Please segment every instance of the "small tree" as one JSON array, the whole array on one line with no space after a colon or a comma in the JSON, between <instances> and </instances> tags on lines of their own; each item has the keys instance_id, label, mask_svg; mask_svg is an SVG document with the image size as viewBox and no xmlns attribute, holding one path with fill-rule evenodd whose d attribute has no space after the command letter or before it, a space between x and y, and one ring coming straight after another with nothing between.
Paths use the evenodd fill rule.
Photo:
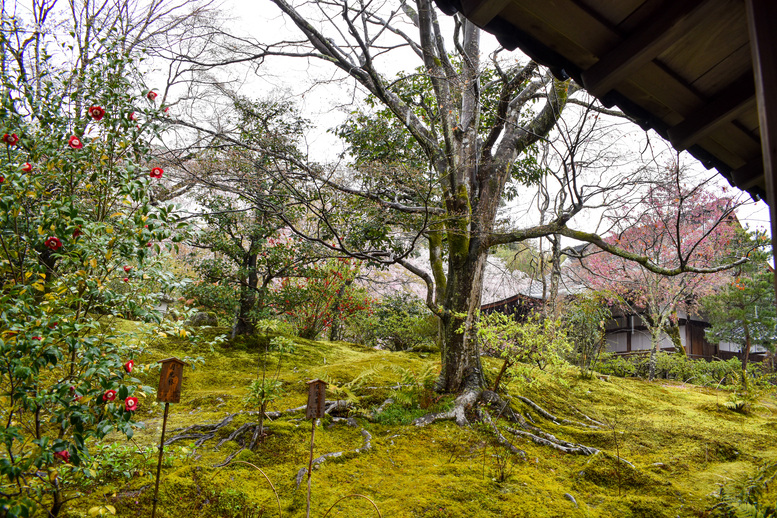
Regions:
<instances>
[{"instance_id":1,"label":"small tree","mask_svg":"<svg viewBox=\"0 0 777 518\"><path fill-rule=\"evenodd\" d=\"M601 353L605 348L606 344L605 337L605 324L612 316L604 295L597 293L591 293L578 296L565 308L565 321L567 328L567 336L573 345L572 354L574 362L580 369L582 376L588 378L595 369Z\"/></svg>"},{"instance_id":2,"label":"small tree","mask_svg":"<svg viewBox=\"0 0 777 518\"><path fill-rule=\"evenodd\" d=\"M761 251L753 256L753 260L733 273L730 282L726 283L715 293L702 299L702 306L707 317L712 326L706 330L706 337L711 343L730 342L739 344L742 356L742 371L746 376L749 355L754 344L761 345L774 352L777 326L777 316L774 285L774 273L769 268L766 260L770 253ZM767 238L761 235L749 235L746 240L759 247L764 246Z\"/></svg>"},{"instance_id":3,"label":"small tree","mask_svg":"<svg viewBox=\"0 0 777 518\"><path fill-rule=\"evenodd\" d=\"M543 370L550 365L558 365L564 363L563 357L569 352L570 344L561 321L550 318L544 318L539 314L533 314L524 322L518 322L511 316L496 312L480 317L477 327L477 337L482 342L485 353L503 358L504 362L494 382L493 390L497 391L504 375L518 363L527 364L532 368L535 366Z\"/></svg>"}]
</instances>

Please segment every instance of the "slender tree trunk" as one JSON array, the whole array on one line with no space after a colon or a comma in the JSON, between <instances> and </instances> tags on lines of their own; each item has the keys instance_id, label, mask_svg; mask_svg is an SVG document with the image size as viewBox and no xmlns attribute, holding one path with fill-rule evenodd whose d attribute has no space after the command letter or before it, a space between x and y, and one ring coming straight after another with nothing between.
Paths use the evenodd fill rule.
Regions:
<instances>
[{"instance_id":1,"label":"slender tree trunk","mask_svg":"<svg viewBox=\"0 0 777 518\"><path fill-rule=\"evenodd\" d=\"M745 347L743 353L742 365L743 377L743 384L747 387L746 377L747 375L747 368L752 341L747 321L744 321L743 325L745 337Z\"/></svg>"},{"instance_id":2,"label":"slender tree trunk","mask_svg":"<svg viewBox=\"0 0 777 518\"><path fill-rule=\"evenodd\" d=\"M651 351L648 365L649 375L648 379L652 382L655 378L655 375L657 359L657 355L660 342L661 326L651 326Z\"/></svg>"},{"instance_id":3,"label":"slender tree trunk","mask_svg":"<svg viewBox=\"0 0 777 518\"><path fill-rule=\"evenodd\" d=\"M341 302L347 288L351 285L353 280L347 281L340 287L336 296L335 303L332 309L332 323L330 327L329 340L334 341L339 340L342 327L341 308Z\"/></svg>"},{"instance_id":4,"label":"slender tree trunk","mask_svg":"<svg viewBox=\"0 0 777 518\"><path fill-rule=\"evenodd\" d=\"M687 353L682 343L679 327L679 323L674 322L664 330L671 339L677 353L683 356L687 356Z\"/></svg>"},{"instance_id":5,"label":"slender tree trunk","mask_svg":"<svg viewBox=\"0 0 777 518\"><path fill-rule=\"evenodd\" d=\"M236 317L231 334L232 339L239 335L252 335L255 331L255 323L252 318L251 314L255 307L257 300L256 288L258 283L258 275L256 271L257 254L249 254L245 256L243 268L246 273L241 283L240 298Z\"/></svg>"}]
</instances>

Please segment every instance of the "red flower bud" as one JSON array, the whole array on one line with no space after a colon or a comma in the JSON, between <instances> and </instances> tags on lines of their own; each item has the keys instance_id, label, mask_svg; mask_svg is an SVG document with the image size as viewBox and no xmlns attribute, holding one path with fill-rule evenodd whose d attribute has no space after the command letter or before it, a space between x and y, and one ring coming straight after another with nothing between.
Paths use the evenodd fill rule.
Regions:
<instances>
[{"instance_id":1,"label":"red flower bud","mask_svg":"<svg viewBox=\"0 0 777 518\"><path fill-rule=\"evenodd\" d=\"M127 373L131 373L133 369L134 363L134 361L133 360L129 360L124 364L124 368Z\"/></svg>"},{"instance_id":2,"label":"red flower bud","mask_svg":"<svg viewBox=\"0 0 777 518\"><path fill-rule=\"evenodd\" d=\"M54 456L57 457L61 458L65 463L69 462L69 452L66 450L61 450L63 451L54 452Z\"/></svg>"},{"instance_id":3,"label":"red flower bud","mask_svg":"<svg viewBox=\"0 0 777 518\"><path fill-rule=\"evenodd\" d=\"M21 170L26 173L28 173L32 172L33 168L31 164L28 162L24 162L26 163L22 164Z\"/></svg>"}]
</instances>

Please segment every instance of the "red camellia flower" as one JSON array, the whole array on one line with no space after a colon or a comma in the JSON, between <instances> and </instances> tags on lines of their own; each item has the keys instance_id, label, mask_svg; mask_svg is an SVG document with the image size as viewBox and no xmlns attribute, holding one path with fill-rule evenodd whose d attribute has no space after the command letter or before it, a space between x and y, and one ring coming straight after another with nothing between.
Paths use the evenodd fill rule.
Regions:
<instances>
[{"instance_id":1,"label":"red camellia flower","mask_svg":"<svg viewBox=\"0 0 777 518\"><path fill-rule=\"evenodd\" d=\"M89 115L94 119L94 120L99 121L103 118L106 112L105 111L102 107L98 106L91 106L88 110Z\"/></svg>"},{"instance_id":2,"label":"red camellia flower","mask_svg":"<svg viewBox=\"0 0 777 518\"><path fill-rule=\"evenodd\" d=\"M152 243L150 242L146 244L146 247L152 247Z\"/></svg>"},{"instance_id":3,"label":"red camellia flower","mask_svg":"<svg viewBox=\"0 0 777 518\"><path fill-rule=\"evenodd\" d=\"M76 136L74 135L69 138L68 144L71 148L76 149L80 149L84 146L83 145L82 141Z\"/></svg>"},{"instance_id":4,"label":"red camellia flower","mask_svg":"<svg viewBox=\"0 0 777 518\"><path fill-rule=\"evenodd\" d=\"M32 172L33 168L31 164L28 162L24 162L26 163L22 164L21 170L26 173Z\"/></svg>"},{"instance_id":5,"label":"red camellia flower","mask_svg":"<svg viewBox=\"0 0 777 518\"><path fill-rule=\"evenodd\" d=\"M39 336L33 336L32 339L35 340L40 341L43 339Z\"/></svg>"},{"instance_id":6,"label":"red camellia flower","mask_svg":"<svg viewBox=\"0 0 777 518\"><path fill-rule=\"evenodd\" d=\"M62 243L60 239L56 237L52 236L50 236L44 241L44 245L50 249L54 251L58 250L62 247Z\"/></svg>"},{"instance_id":7,"label":"red camellia flower","mask_svg":"<svg viewBox=\"0 0 777 518\"><path fill-rule=\"evenodd\" d=\"M80 226L77 226L72 235L73 238L77 238L82 235L83 235L83 233Z\"/></svg>"},{"instance_id":8,"label":"red camellia flower","mask_svg":"<svg viewBox=\"0 0 777 518\"><path fill-rule=\"evenodd\" d=\"M117 395L116 391L111 389L112 390L107 390L102 397L104 402L105 401L114 401Z\"/></svg>"},{"instance_id":9,"label":"red camellia flower","mask_svg":"<svg viewBox=\"0 0 777 518\"><path fill-rule=\"evenodd\" d=\"M123 270L127 273L129 273L132 269L132 267L128 265L125 265L123 268Z\"/></svg>"},{"instance_id":10,"label":"red camellia flower","mask_svg":"<svg viewBox=\"0 0 777 518\"><path fill-rule=\"evenodd\" d=\"M133 360L129 360L124 364L124 368L127 373L131 373L133 369L134 363L134 361Z\"/></svg>"},{"instance_id":11,"label":"red camellia flower","mask_svg":"<svg viewBox=\"0 0 777 518\"><path fill-rule=\"evenodd\" d=\"M131 412L136 410L137 408L138 401L136 397L129 397L125 399L125 410Z\"/></svg>"},{"instance_id":12,"label":"red camellia flower","mask_svg":"<svg viewBox=\"0 0 777 518\"><path fill-rule=\"evenodd\" d=\"M123 280L125 283L129 281L129 279L125 277L124 279L123 277Z\"/></svg>"},{"instance_id":13,"label":"red camellia flower","mask_svg":"<svg viewBox=\"0 0 777 518\"><path fill-rule=\"evenodd\" d=\"M61 458L65 463L69 462L69 453L67 450L63 450L58 452L54 452L54 456L57 457Z\"/></svg>"},{"instance_id":14,"label":"red camellia flower","mask_svg":"<svg viewBox=\"0 0 777 518\"><path fill-rule=\"evenodd\" d=\"M158 179L162 177L163 173L164 172L162 168L158 167L154 167L148 175L152 178Z\"/></svg>"},{"instance_id":15,"label":"red camellia flower","mask_svg":"<svg viewBox=\"0 0 777 518\"><path fill-rule=\"evenodd\" d=\"M9 146L13 146L17 144L19 140L19 139L18 135L14 133L10 135L6 133L7 134L3 134L2 141L8 145Z\"/></svg>"},{"instance_id":16,"label":"red camellia flower","mask_svg":"<svg viewBox=\"0 0 777 518\"><path fill-rule=\"evenodd\" d=\"M136 121L138 120L138 116L136 112L131 112L128 117L132 121Z\"/></svg>"},{"instance_id":17,"label":"red camellia flower","mask_svg":"<svg viewBox=\"0 0 777 518\"><path fill-rule=\"evenodd\" d=\"M5 179L4 177L0 176L0 184L4 183Z\"/></svg>"},{"instance_id":18,"label":"red camellia flower","mask_svg":"<svg viewBox=\"0 0 777 518\"><path fill-rule=\"evenodd\" d=\"M154 101L158 94L152 90L147 93L147 98L152 101Z\"/></svg>"}]
</instances>

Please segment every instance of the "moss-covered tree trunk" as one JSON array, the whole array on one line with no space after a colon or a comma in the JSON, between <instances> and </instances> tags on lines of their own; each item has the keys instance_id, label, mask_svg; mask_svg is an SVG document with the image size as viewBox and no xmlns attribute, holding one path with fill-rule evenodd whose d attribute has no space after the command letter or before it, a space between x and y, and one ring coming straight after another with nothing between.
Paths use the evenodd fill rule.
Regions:
<instances>
[{"instance_id":1,"label":"moss-covered tree trunk","mask_svg":"<svg viewBox=\"0 0 777 518\"><path fill-rule=\"evenodd\" d=\"M484 387L484 379L481 364L479 347L474 330L475 319L480 306L482 287L482 279L485 263L485 254L478 257L452 257L449 263L445 306L446 310L441 319L442 337L444 346L442 353L442 369L439 389L448 392L459 392L469 389Z\"/></svg>"},{"instance_id":2,"label":"moss-covered tree trunk","mask_svg":"<svg viewBox=\"0 0 777 518\"><path fill-rule=\"evenodd\" d=\"M252 335L255 331L255 324L251 315L257 303L257 292L256 288L258 283L257 264L257 253L249 253L244 256L243 271L244 273L241 279L240 297L236 316L231 335L233 339L239 335Z\"/></svg>"}]
</instances>

